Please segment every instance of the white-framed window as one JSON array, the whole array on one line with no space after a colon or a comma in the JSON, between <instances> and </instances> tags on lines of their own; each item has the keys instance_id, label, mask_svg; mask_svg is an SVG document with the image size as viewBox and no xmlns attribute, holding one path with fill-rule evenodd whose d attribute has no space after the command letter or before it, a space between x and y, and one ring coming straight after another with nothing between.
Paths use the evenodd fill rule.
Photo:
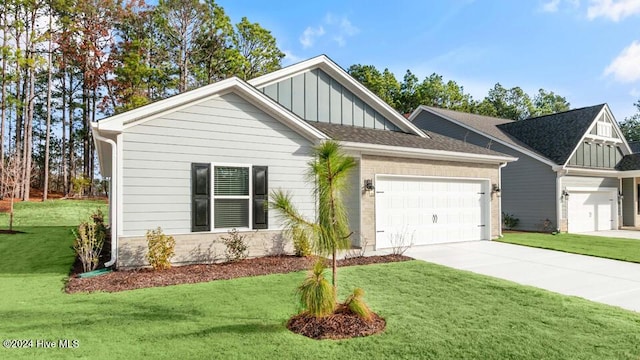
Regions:
<instances>
[{"instance_id":1,"label":"white-framed window","mask_svg":"<svg viewBox=\"0 0 640 360\"><path fill-rule=\"evenodd\" d=\"M212 173L213 199L212 203L213 223L213 229L250 228L252 221L252 206L250 189L252 188L251 169L251 165L233 164L214 164Z\"/></svg>"},{"instance_id":2,"label":"white-framed window","mask_svg":"<svg viewBox=\"0 0 640 360\"><path fill-rule=\"evenodd\" d=\"M222 231L234 228L243 230L250 229L268 229L268 166L240 164L208 163L191 163L191 170L192 195L191 232Z\"/></svg>"}]
</instances>

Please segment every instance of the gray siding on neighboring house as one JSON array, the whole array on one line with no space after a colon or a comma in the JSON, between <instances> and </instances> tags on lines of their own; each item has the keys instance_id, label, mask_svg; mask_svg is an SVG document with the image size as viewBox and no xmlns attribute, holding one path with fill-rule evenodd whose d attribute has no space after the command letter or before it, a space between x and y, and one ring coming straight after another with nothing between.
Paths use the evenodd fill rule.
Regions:
<instances>
[{"instance_id":1,"label":"gray siding on neighboring house","mask_svg":"<svg viewBox=\"0 0 640 360\"><path fill-rule=\"evenodd\" d=\"M399 131L399 128L323 71L319 69L309 71L259 89L265 94L303 119L310 121L315 121L361 127Z\"/></svg>"},{"instance_id":2,"label":"gray siding on neighboring house","mask_svg":"<svg viewBox=\"0 0 640 360\"><path fill-rule=\"evenodd\" d=\"M307 162L311 159L311 143L300 135L235 94L227 94L177 111L124 130L123 157L124 174L123 185L123 236L143 236L146 230L161 226L166 234L182 234L191 232L191 163L226 163L268 166L269 190L281 188L292 193L298 209L312 218L314 213L314 201L310 185L306 183L304 174ZM280 228L273 210L269 214L269 229Z\"/></svg>"},{"instance_id":3,"label":"gray siding on neighboring house","mask_svg":"<svg viewBox=\"0 0 640 360\"><path fill-rule=\"evenodd\" d=\"M623 226L635 226L635 218L636 214L634 192L634 178L623 178L622 181L622 193L625 194L624 198L622 199L623 215Z\"/></svg>"},{"instance_id":4,"label":"gray siding on neighboring house","mask_svg":"<svg viewBox=\"0 0 640 360\"><path fill-rule=\"evenodd\" d=\"M475 132L460 126L433 114L423 111L413 122L418 127L473 144L510 155L520 160L512 162L502 169L502 185L501 189L502 211L519 219L519 226L515 229L526 230L542 230L543 224L546 219L551 220L555 229L556 225L556 174L550 166L511 148L501 144Z\"/></svg>"}]
</instances>

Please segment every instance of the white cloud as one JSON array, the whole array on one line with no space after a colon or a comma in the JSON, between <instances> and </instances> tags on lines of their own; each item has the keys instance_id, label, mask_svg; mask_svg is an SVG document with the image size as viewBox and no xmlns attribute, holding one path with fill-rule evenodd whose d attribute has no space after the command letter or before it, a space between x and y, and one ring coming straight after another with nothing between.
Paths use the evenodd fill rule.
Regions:
<instances>
[{"instance_id":1,"label":"white cloud","mask_svg":"<svg viewBox=\"0 0 640 360\"><path fill-rule=\"evenodd\" d=\"M616 22L622 19L633 15L640 14L640 0L591 0L587 10L587 17L591 20L600 17L604 17Z\"/></svg>"},{"instance_id":2,"label":"white cloud","mask_svg":"<svg viewBox=\"0 0 640 360\"><path fill-rule=\"evenodd\" d=\"M293 53L292 51L288 50L282 50L285 55L285 56L283 60L283 65L288 65L293 64L299 62L303 60L302 58L294 54Z\"/></svg>"},{"instance_id":3,"label":"white cloud","mask_svg":"<svg viewBox=\"0 0 640 360\"><path fill-rule=\"evenodd\" d=\"M635 82L640 80L640 41L634 41L619 54L606 68L604 72L605 76L613 75L616 80L620 82Z\"/></svg>"},{"instance_id":4,"label":"white cloud","mask_svg":"<svg viewBox=\"0 0 640 360\"><path fill-rule=\"evenodd\" d=\"M300 38L300 43L302 44L303 48L307 48L312 46L314 43L316 38L320 37L325 34L325 30L324 30L323 26L320 26L316 28L311 27L307 27L304 31Z\"/></svg>"},{"instance_id":5,"label":"white cloud","mask_svg":"<svg viewBox=\"0 0 640 360\"><path fill-rule=\"evenodd\" d=\"M544 12L548 12L553 13L558 11L560 0L550 0L549 2L545 3L542 4L542 11Z\"/></svg>"},{"instance_id":6,"label":"white cloud","mask_svg":"<svg viewBox=\"0 0 640 360\"><path fill-rule=\"evenodd\" d=\"M359 28L353 25L349 19L345 16L338 16L332 13L327 13L322 20L322 24L317 27L308 26L300 37L300 42L304 48L312 47L317 39L325 35L328 35L330 39L334 41L341 47L345 46L348 38L354 36L360 32Z\"/></svg>"}]
</instances>

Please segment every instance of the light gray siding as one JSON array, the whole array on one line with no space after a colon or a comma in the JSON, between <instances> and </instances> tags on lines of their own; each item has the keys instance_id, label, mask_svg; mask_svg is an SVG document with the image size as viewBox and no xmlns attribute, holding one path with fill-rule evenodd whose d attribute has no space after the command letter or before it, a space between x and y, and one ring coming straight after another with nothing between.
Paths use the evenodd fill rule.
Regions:
<instances>
[{"instance_id":1,"label":"light gray siding","mask_svg":"<svg viewBox=\"0 0 640 360\"><path fill-rule=\"evenodd\" d=\"M305 181L304 170L310 158L312 143L235 94L226 94L196 105L191 106L124 130L123 153L124 176L123 181L123 236L139 236L160 225L167 234L185 234L191 232L191 163L227 163L268 166L269 190L280 188L291 193L298 209L313 219L314 201L309 184ZM280 228L273 210L269 212L269 229Z\"/></svg>"},{"instance_id":2,"label":"light gray siding","mask_svg":"<svg viewBox=\"0 0 640 360\"><path fill-rule=\"evenodd\" d=\"M513 149L477 133L427 112L423 112L412 122L417 126L424 129L496 151L516 157L518 161L512 162L502 169L502 184L501 189L502 211L519 219L519 226L515 229L540 231L543 227L543 223L547 219L551 220L553 228L557 228L556 219L556 174L550 166Z\"/></svg>"},{"instance_id":3,"label":"light gray siding","mask_svg":"<svg viewBox=\"0 0 640 360\"><path fill-rule=\"evenodd\" d=\"M577 176L566 176L562 178L562 184L563 188L572 187L581 187L598 188L603 187L618 188L619 184L619 179L612 177L599 177Z\"/></svg>"},{"instance_id":4,"label":"light gray siding","mask_svg":"<svg viewBox=\"0 0 640 360\"><path fill-rule=\"evenodd\" d=\"M361 127L399 131L401 130L387 119L368 105L361 99L345 88L338 82L320 69L315 69L267 86L260 89L263 93L276 101L286 108L307 121L315 121Z\"/></svg>"}]
</instances>

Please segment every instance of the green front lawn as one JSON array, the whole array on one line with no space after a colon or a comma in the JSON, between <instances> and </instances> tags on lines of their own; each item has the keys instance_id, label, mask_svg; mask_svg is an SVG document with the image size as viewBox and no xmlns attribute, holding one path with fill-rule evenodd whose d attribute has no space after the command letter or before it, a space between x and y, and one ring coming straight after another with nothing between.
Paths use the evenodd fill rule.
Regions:
<instances>
[{"instance_id":1,"label":"green front lawn","mask_svg":"<svg viewBox=\"0 0 640 360\"><path fill-rule=\"evenodd\" d=\"M503 242L534 247L556 250L572 253L588 255L632 262L640 263L640 240L602 237L586 235L568 234L565 233L556 235L541 233L524 233L505 233L503 238L496 240Z\"/></svg>"},{"instance_id":2,"label":"green front lawn","mask_svg":"<svg viewBox=\"0 0 640 360\"><path fill-rule=\"evenodd\" d=\"M289 332L283 325L295 311L294 290L304 276L303 272L123 292L67 295L61 290L74 256L69 249L72 239L68 226L26 227L19 228L26 234L0 235L0 333L2 339L23 339L42 340L78 339L79 347L75 349L0 349L0 359L44 358L165 359L338 359L394 359L398 358L471 359L537 359L546 358L569 359L637 359L640 355L640 314L571 297L564 296L496 279L418 261L342 268L340 272L341 299L356 286L364 287L369 305L387 320L387 330L381 335L341 341L316 341Z\"/></svg>"}]
</instances>

